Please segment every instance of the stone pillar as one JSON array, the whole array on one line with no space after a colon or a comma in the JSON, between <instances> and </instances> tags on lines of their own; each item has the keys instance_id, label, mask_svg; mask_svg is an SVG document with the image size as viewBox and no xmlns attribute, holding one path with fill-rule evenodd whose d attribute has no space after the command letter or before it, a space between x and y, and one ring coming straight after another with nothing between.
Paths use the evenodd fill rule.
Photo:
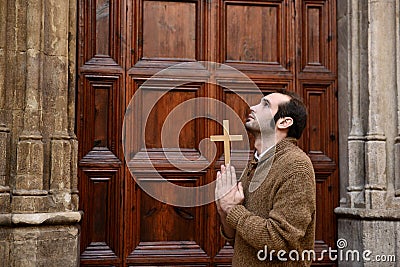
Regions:
<instances>
[{"instance_id":1,"label":"stone pillar","mask_svg":"<svg viewBox=\"0 0 400 267\"><path fill-rule=\"evenodd\" d=\"M74 137L70 135L69 126L70 121L68 117L69 113L69 75L69 35L68 37L70 23L69 22L69 1L47 0L44 7L44 44L43 71L47 74L43 76L44 115L43 118L44 125L53 125L53 127L45 127L46 133L50 139L49 151L50 155L48 164L50 169L49 180L49 188L54 207L57 211L66 210L73 210L71 193L72 169L72 164L77 163L72 160L74 149Z\"/></svg>"},{"instance_id":2,"label":"stone pillar","mask_svg":"<svg viewBox=\"0 0 400 267\"><path fill-rule=\"evenodd\" d=\"M366 34L367 29L366 25L365 10L364 4L358 0L351 0L349 8L350 15L349 20L349 40L350 46L348 52L350 59L348 73L348 88L350 99L350 131L348 139L349 178L347 191L348 197L347 202L352 207L361 207L365 206L364 190L365 180L365 165L364 161L365 135L365 115L368 111L365 105L361 104L366 102L365 90L368 80L366 69L368 65L364 56L367 49L367 44L363 38Z\"/></svg>"},{"instance_id":3,"label":"stone pillar","mask_svg":"<svg viewBox=\"0 0 400 267\"><path fill-rule=\"evenodd\" d=\"M387 187L388 164L387 159L388 152L386 149L386 122L390 117L389 111L386 107L390 105L393 94L396 87L395 78L396 61L394 60L396 56L395 42L396 30L395 21L395 0L373 1L368 1L368 19L369 23L368 38L369 55L368 60L368 76L369 108L367 140L365 148L366 157L366 181L365 190L366 208L377 209L385 208L385 202Z\"/></svg>"},{"instance_id":4,"label":"stone pillar","mask_svg":"<svg viewBox=\"0 0 400 267\"><path fill-rule=\"evenodd\" d=\"M5 84L6 58L6 36L7 0L0 0L0 213L6 213L10 212L10 198L9 175L8 161L9 149L9 136L10 130L7 128L4 113L4 106L6 101Z\"/></svg>"},{"instance_id":5,"label":"stone pillar","mask_svg":"<svg viewBox=\"0 0 400 267\"><path fill-rule=\"evenodd\" d=\"M40 91L41 69L40 54L42 22L38 17L40 16L42 7L40 2L35 1L15 1L16 7L22 16L18 18L18 30L24 33L23 38L17 39L17 53L24 56L21 60L24 67L18 74L17 79L24 81L21 88L17 88L25 91L25 95L23 113L23 131L19 136L19 140L17 144L17 166L15 184L13 192L14 197L12 203L13 211L17 213L26 212L44 212L47 192L44 187L43 167L44 155L44 150L41 130L42 100Z\"/></svg>"},{"instance_id":6,"label":"stone pillar","mask_svg":"<svg viewBox=\"0 0 400 267\"><path fill-rule=\"evenodd\" d=\"M10 130L3 125L0 124L0 213L10 213L10 196L9 177L8 159L9 147L9 134Z\"/></svg>"},{"instance_id":7,"label":"stone pillar","mask_svg":"<svg viewBox=\"0 0 400 267\"><path fill-rule=\"evenodd\" d=\"M350 129L348 133L348 177L341 177L341 183L348 183L346 190L347 197L335 211L338 216L338 238L343 238L347 240L347 245L344 250L372 251L373 255L393 255L400 260L400 253L396 248L400 243L400 200L396 195L395 189L398 189L399 159L395 160L395 155L399 156L400 119L398 86L400 82L398 66L400 62L399 31L400 26L399 13L400 0L337 0L338 7L344 5L348 8L343 16L346 20L348 32L344 34L339 31L338 36L339 48L342 42L349 45L347 57L339 57L339 68L346 65L348 70L344 78L339 76L339 85L341 79L348 80L347 88L340 88L348 91ZM376 262L369 262L362 260L358 262L351 262L339 261L339 266L376 266ZM396 266L396 263L388 263L384 266Z\"/></svg>"},{"instance_id":8,"label":"stone pillar","mask_svg":"<svg viewBox=\"0 0 400 267\"><path fill-rule=\"evenodd\" d=\"M75 117L74 110L75 106L76 0L61 1L55 0L0 0L0 260L0 266L79 266L79 222L82 216L78 209L77 172L77 141L74 132Z\"/></svg>"},{"instance_id":9,"label":"stone pillar","mask_svg":"<svg viewBox=\"0 0 400 267\"><path fill-rule=\"evenodd\" d=\"M397 65L397 120L397 136L395 139L395 196L400 198L400 3L397 1L396 8L396 35Z\"/></svg>"},{"instance_id":10,"label":"stone pillar","mask_svg":"<svg viewBox=\"0 0 400 267\"><path fill-rule=\"evenodd\" d=\"M68 81L69 86L68 87L68 131L70 139L71 147L71 168L70 172L71 182L71 203L73 210L77 210L79 205L78 178L78 142L77 138L75 134L75 111L76 105L75 98L76 78L77 80L76 71L76 58L77 48L76 44L77 38L77 32L71 29L76 29L77 13L77 1L69 1L69 28L68 65L69 80Z\"/></svg>"}]
</instances>

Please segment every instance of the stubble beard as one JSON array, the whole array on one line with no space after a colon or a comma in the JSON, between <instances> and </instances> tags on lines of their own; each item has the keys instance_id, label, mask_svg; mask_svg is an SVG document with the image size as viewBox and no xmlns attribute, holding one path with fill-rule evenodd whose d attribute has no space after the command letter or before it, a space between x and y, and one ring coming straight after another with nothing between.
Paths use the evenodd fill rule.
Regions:
<instances>
[{"instance_id":1,"label":"stubble beard","mask_svg":"<svg viewBox=\"0 0 400 267\"><path fill-rule=\"evenodd\" d=\"M245 122L244 126L249 133L256 137L258 136L261 137L261 135L268 138L275 134L275 122L273 118L269 121L271 122L266 122L263 129L261 129L260 125L254 120L255 123L252 123L252 121Z\"/></svg>"},{"instance_id":2,"label":"stubble beard","mask_svg":"<svg viewBox=\"0 0 400 267\"><path fill-rule=\"evenodd\" d=\"M246 121L244 125L247 131L252 134L255 135L260 133L260 129L258 123L256 128L254 125L250 122L252 121L248 121L247 123Z\"/></svg>"}]
</instances>

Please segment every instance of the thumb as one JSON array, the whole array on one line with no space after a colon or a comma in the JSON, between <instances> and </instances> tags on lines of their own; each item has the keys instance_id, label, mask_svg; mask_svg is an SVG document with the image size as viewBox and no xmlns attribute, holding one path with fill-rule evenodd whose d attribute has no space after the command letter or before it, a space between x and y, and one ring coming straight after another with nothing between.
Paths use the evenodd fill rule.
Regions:
<instances>
[{"instance_id":1,"label":"thumb","mask_svg":"<svg viewBox=\"0 0 400 267\"><path fill-rule=\"evenodd\" d=\"M239 182L238 185L238 190L242 198L243 197L244 199L244 192L242 184L242 182Z\"/></svg>"}]
</instances>

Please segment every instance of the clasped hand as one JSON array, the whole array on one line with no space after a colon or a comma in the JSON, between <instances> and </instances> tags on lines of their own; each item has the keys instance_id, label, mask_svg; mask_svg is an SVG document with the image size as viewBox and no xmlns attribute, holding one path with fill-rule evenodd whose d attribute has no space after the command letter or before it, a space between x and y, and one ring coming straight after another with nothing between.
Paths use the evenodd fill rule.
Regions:
<instances>
[{"instance_id":1,"label":"clasped hand","mask_svg":"<svg viewBox=\"0 0 400 267\"><path fill-rule=\"evenodd\" d=\"M244 196L242 184L240 181L238 184L236 177L235 168L227 163L227 166L221 165L221 171L217 171L217 176L215 193L216 201L217 208L220 215L226 217L230 210L237 205L242 204L244 200Z\"/></svg>"}]
</instances>

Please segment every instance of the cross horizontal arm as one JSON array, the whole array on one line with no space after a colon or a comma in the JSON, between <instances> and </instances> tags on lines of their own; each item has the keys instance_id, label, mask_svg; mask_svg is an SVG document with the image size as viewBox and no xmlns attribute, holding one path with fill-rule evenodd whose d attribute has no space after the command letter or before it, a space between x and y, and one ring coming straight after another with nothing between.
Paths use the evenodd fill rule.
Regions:
<instances>
[{"instance_id":1,"label":"cross horizontal arm","mask_svg":"<svg viewBox=\"0 0 400 267\"><path fill-rule=\"evenodd\" d=\"M230 141L241 141L243 140L243 136L241 135L230 135L229 138Z\"/></svg>"},{"instance_id":2,"label":"cross horizontal arm","mask_svg":"<svg viewBox=\"0 0 400 267\"><path fill-rule=\"evenodd\" d=\"M224 135L217 135L213 136L210 136L210 140L215 142L216 141L229 141L229 137Z\"/></svg>"}]
</instances>

